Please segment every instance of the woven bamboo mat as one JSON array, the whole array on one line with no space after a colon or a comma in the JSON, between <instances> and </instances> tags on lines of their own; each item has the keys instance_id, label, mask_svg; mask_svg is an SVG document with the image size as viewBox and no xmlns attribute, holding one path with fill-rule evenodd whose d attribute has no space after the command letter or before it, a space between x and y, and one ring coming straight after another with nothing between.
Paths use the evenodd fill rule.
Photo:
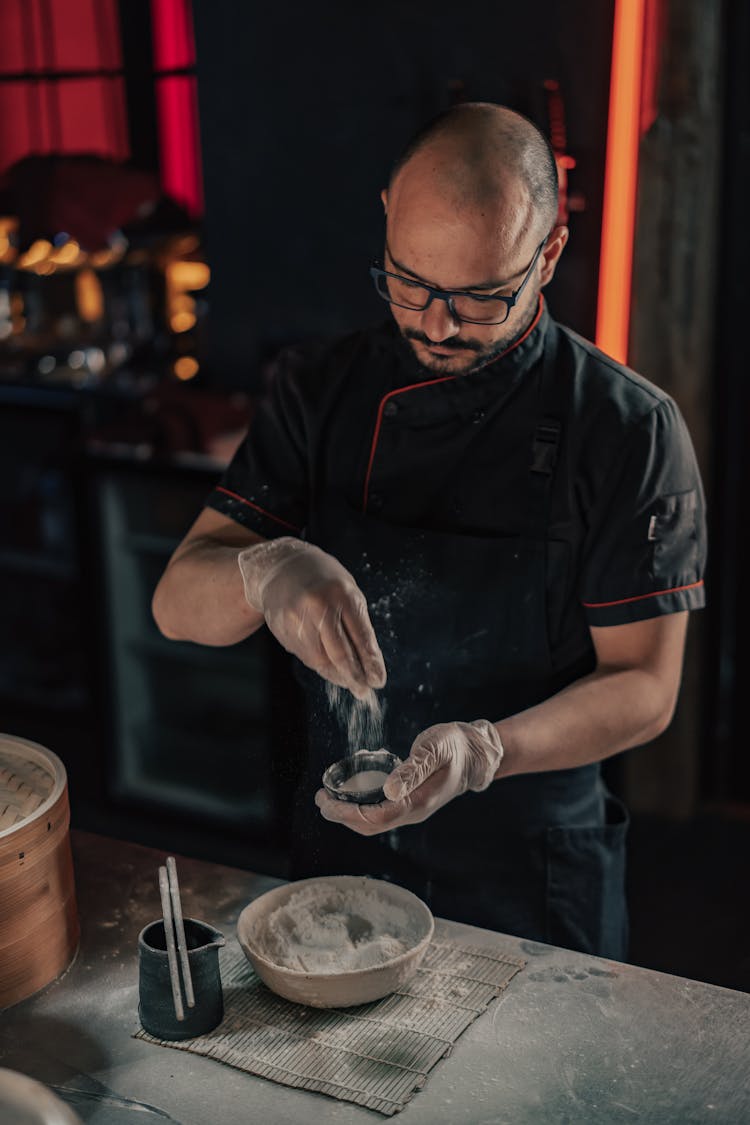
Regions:
<instances>
[{"instance_id":1,"label":"woven bamboo mat","mask_svg":"<svg viewBox=\"0 0 750 1125\"><path fill-rule=\"evenodd\" d=\"M49 768L45 769L34 761L25 760L22 754L17 751L0 748L0 830L4 830L20 823L34 812L49 796L54 786L54 777Z\"/></svg>"},{"instance_id":2,"label":"woven bamboo mat","mask_svg":"<svg viewBox=\"0 0 750 1125\"><path fill-rule=\"evenodd\" d=\"M262 984L234 940L221 951L221 967L226 1016L220 1025L207 1035L180 1042L157 1040L141 1029L134 1034L138 1039L210 1057L247 1072L293 1087L322 1093L390 1115L399 1111L425 1083L435 1064L449 1053L456 1040L525 965L524 961L501 952L440 941L431 943L421 967L405 989L376 1002L347 1009L316 1009L291 1003L273 994Z\"/></svg>"}]
</instances>

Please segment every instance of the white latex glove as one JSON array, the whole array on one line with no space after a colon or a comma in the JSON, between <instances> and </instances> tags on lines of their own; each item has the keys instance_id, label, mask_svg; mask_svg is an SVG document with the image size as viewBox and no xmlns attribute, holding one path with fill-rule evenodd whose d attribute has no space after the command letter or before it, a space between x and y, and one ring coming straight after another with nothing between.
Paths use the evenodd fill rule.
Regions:
<instances>
[{"instance_id":1,"label":"white latex glove","mask_svg":"<svg viewBox=\"0 0 750 1125\"><path fill-rule=\"evenodd\" d=\"M293 537L283 537L249 546L239 553L238 560L247 602L263 616L270 630L283 646L310 668L331 682L349 689L358 698L362 698L373 688L383 687L386 679L384 661L369 617L366 600L351 574L332 556L315 546Z\"/></svg>"},{"instance_id":2,"label":"white latex glove","mask_svg":"<svg viewBox=\"0 0 750 1125\"><path fill-rule=\"evenodd\" d=\"M324 790L317 791L315 801L325 819L342 823L363 835L372 835L405 825L422 822L451 800L469 790L482 791L490 785L503 756L503 746L495 727L488 720L478 720L470 723L458 722L438 724L428 728L415 739L408 758L391 773L384 785L385 801L378 805L359 805L331 798Z\"/></svg>"}]
</instances>

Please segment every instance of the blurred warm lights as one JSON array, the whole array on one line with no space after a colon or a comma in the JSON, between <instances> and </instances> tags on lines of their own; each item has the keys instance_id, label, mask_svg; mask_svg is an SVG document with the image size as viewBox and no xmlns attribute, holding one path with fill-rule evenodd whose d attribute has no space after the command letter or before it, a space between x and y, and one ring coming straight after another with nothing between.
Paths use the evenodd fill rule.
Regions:
<instances>
[{"instance_id":1,"label":"blurred warm lights","mask_svg":"<svg viewBox=\"0 0 750 1125\"><path fill-rule=\"evenodd\" d=\"M174 252L179 255L185 255L193 253L198 249L200 244L199 237L194 234L185 234L175 239L172 245Z\"/></svg>"},{"instance_id":2,"label":"blurred warm lights","mask_svg":"<svg viewBox=\"0 0 750 1125\"><path fill-rule=\"evenodd\" d=\"M91 325L103 321L107 314L106 301L99 272L124 260L131 267L142 267L154 263L163 271L166 322L173 334L187 333L196 325L201 308L196 292L206 288L210 281L210 267L200 258L200 238L192 233L173 238L158 252L142 247L130 249L123 235L112 236L109 246L90 252L83 249L77 239L62 231L51 241L39 237L21 253L17 244L18 219L13 216L0 216L0 264L13 263L17 269L43 278L60 272L72 274L76 309L81 322ZM199 364L193 356L182 356L174 362L173 370L177 379L188 380L197 375ZM1 317L5 334L21 334L25 329L25 309L11 308L11 316ZM114 335L119 335L114 320L110 326Z\"/></svg>"},{"instance_id":3,"label":"blurred warm lights","mask_svg":"<svg viewBox=\"0 0 750 1125\"><path fill-rule=\"evenodd\" d=\"M92 268L99 269L107 268L117 263L124 255L127 243L118 243L116 245L89 253L87 259L88 263Z\"/></svg>"},{"instance_id":4,"label":"blurred warm lights","mask_svg":"<svg viewBox=\"0 0 750 1125\"><path fill-rule=\"evenodd\" d=\"M174 313L170 318L170 326L175 333L181 333L190 330L195 324L197 319L194 312L186 310Z\"/></svg>"},{"instance_id":5,"label":"blurred warm lights","mask_svg":"<svg viewBox=\"0 0 750 1125\"><path fill-rule=\"evenodd\" d=\"M193 378L199 372L199 363L194 357L186 355L180 357L174 362L173 369L175 376L182 381L186 381Z\"/></svg>"},{"instance_id":6,"label":"blurred warm lights","mask_svg":"<svg viewBox=\"0 0 750 1125\"><path fill-rule=\"evenodd\" d=\"M167 278L168 284L181 291L191 291L204 288L210 280L210 269L206 263L196 261L174 260L167 265Z\"/></svg>"},{"instance_id":7,"label":"blurred warm lights","mask_svg":"<svg viewBox=\"0 0 750 1125\"><path fill-rule=\"evenodd\" d=\"M10 292L10 313L12 328L12 336L20 336L24 331L26 326L25 305L23 296L20 293Z\"/></svg>"},{"instance_id":8,"label":"blurred warm lights","mask_svg":"<svg viewBox=\"0 0 750 1125\"><path fill-rule=\"evenodd\" d=\"M80 246L75 239L70 239L49 255L48 262L55 266L70 266L78 264L83 257Z\"/></svg>"},{"instance_id":9,"label":"blurred warm lights","mask_svg":"<svg viewBox=\"0 0 750 1125\"><path fill-rule=\"evenodd\" d=\"M6 287L0 287L0 341L7 339L12 333L13 328L12 323L11 314L10 295Z\"/></svg>"},{"instance_id":10,"label":"blurred warm lights","mask_svg":"<svg viewBox=\"0 0 750 1125\"><path fill-rule=\"evenodd\" d=\"M178 293L172 297L170 306L173 313L188 311L193 312L195 303L192 297L187 293Z\"/></svg>"},{"instance_id":11,"label":"blurred warm lights","mask_svg":"<svg viewBox=\"0 0 750 1125\"><path fill-rule=\"evenodd\" d=\"M175 334L186 332L193 328L197 320L194 298L190 295L193 291L205 288L210 280L210 269L205 262L180 259L172 259L166 263L165 270L167 312L171 329Z\"/></svg>"},{"instance_id":12,"label":"blurred warm lights","mask_svg":"<svg viewBox=\"0 0 750 1125\"><path fill-rule=\"evenodd\" d=\"M46 240L40 239L32 243L28 250L19 257L17 265L21 269L31 269L36 268L45 261L53 249L52 244Z\"/></svg>"},{"instance_id":13,"label":"blurred warm lights","mask_svg":"<svg viewBox=\"0 0 750 1125\"><path fill-rule=\"evenodd\" d=\"M35 273L41 276L47 276L61 270L71 270L79 266L87 260L87 256L75 239L66 237L57 247L45 239L38 239L23 253L19 256L16 264L19 269ZM2 260L2 238L0 234L0 260Z\"/></svg>"},{"instance_id":14,"label":"blurred warm lights","mask_svg":"<svg viewBox=\"0 0 750 1125\"><path fill-rule=\"evenodd\" d=\"M9 264L15 259L17 252L16 248L13 244L12 237L18 227L18 221L15 217L9 216L0 216L0 263Z\"/></svg>"},{"instance_id":15,"label":"blurred warm lights","mask_svg":"<svg viewBox=\"0 0 750 1125\"><path fill-rule=\"evenodd\" d=\"M104 315L104 299L101 284L97 276L91 268L84 268L76 275L75 286L76 302L80 318L87 323L93 323L101 319Z\"/></svg>"}]
</instances>

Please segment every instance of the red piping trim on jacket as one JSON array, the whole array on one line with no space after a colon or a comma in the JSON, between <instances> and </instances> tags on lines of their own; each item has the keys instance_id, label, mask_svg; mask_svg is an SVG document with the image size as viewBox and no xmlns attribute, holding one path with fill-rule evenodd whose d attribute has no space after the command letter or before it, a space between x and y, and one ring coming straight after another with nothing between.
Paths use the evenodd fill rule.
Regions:
<instances>
[{"instance_id":1,"label":"red piping trim on jacket","mask_svg":"<svg viewBox=\"0 0 750 1125\"><path fill-rule=\"evenodd\" d=\"M221 486L217 486L215 490L225 494L238 501L246 505L270 519L299 534L301 529L270 513L241 496Z\"/></svg>"},{"instance_id":2,"label":"red piping trim on jacket","mask_svg":"<svg viewBox=\"0 0 750 1125\"><path fill-rule=\"evenodd\" d=\"M389 399L399 394L463 377L459 375L447 375L439 378L402 387L389 392L381 399L378 410L364 486L363 503L363 512L366 512L368 500L369 486L382 420L384 407ZM544 308L544 296L540 292L538 310L532 322L524 334L510 347L489 362L495 362L509 354L524 342L538 324Z\"/></svg>"},{"instance_id":3,"label":"red piping trim on jacket","mask_svg":"<svg viewBox=\"0 0 750 1125\"><path fill-rule=\"evenodd\" d=\"M445 376L436 379L421 383L410 385L387 393L381 400L378 411L368 464L364 488L363 511L366 511L368 499L369 485L382 420L383 412L385 405L390 398L398 394L422 387L433 385L454 379L458 376Z\"/></svg>"},{"instance_id":4,"label":"red piping trim on jacket","mask_svg":"<svg viewBox=\"0 0 750 1125\"><path fill-rule=\"evenodd\" d=\"M668 589L648 593L617 600L599 603L581 603L586 608L603 608L625 604L649 598L670 594L703 586L703 579L696 582Z\"/></svg>"}]
</instances>

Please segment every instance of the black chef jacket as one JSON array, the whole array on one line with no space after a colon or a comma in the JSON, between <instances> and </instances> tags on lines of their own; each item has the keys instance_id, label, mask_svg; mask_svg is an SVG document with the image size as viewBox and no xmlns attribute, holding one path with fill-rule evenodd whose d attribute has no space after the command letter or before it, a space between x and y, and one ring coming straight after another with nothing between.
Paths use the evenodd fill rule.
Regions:
<instances>
[{"instance_id":1,"label":"black chef jacket","mask_svg":"<svg viewBox=\"0 0 750 1125\"><path fill-rule=\"evenodd\" d=\"M405 756L410 738L432 722L486 718L496 721L534 704L595 668L589 627L621 624L703 605L705 538L703 493L694 454L682 417L671 397L551 319L541 298L537 316L522 339L494 362L468 375L438 376L421 368L393 323L354 334L315 354L289 352L223 480L209 498L210 506L268 538L291 534L308 537L341 558L364 588L389 672L393 750ZM483 794L465 795L417 826L399 831L399 850L430 883L433 910L450 917L610 956L624 955L623 855L625 815L602 789L597 765L503 779ZM312 763L300 808L310 810L323 766L346 751L346 741L326 726L325 703L316 698L318 677L306 677ZM316 866L296 870L298 875L328 870L362 847L318 819L299 822L308 853L311 839L331 837ZM422 538L441 560L437 572L451 589L444 610L437 598L416 618L412 606L426 580L414 569ZM371 600L364 535L387 558L386 597ZM443 616L466 617L468 637L453 631L450 644L441 644ZM483 614L503 582L514 589L511 606L503 595ZM400 693L407 663L424 669ZM410 619L400 645L390 616ZM390 575L406 595L388 605ZM430 639L416 657L423 626ZM445 664L443 681L429 664Z\"/></svg>"},{"instance_id":2,"label":"black chef jacket","mask_svg":"<svg viewBox=\"0 0 750 1125\"><path fill-rule=\"evenodd\" d=\"M537 378L551 319L543 303L530 331L514 348L486 367L469 375L439 377L420 368L392 322L345 338L308 363L303 353L290 353L221 482L208 499L208 505L267 538L305 534L311 509L333 496L389 522L471 535L513 535L523 528L519 481L528 473L527 423L537 410ZM682 416L671 396L558 324L559 341L555 375L562 385L561 437L550 505L548 540L548 625L554 663L562 668L592 650L588 627L616 625L703 606L706 544L704 498L694 450Z\"/></svg>"}]
</instances>

